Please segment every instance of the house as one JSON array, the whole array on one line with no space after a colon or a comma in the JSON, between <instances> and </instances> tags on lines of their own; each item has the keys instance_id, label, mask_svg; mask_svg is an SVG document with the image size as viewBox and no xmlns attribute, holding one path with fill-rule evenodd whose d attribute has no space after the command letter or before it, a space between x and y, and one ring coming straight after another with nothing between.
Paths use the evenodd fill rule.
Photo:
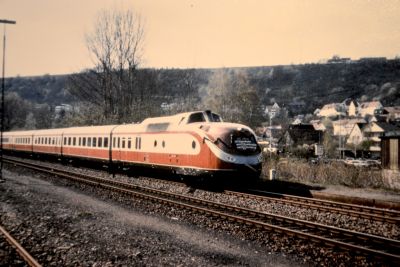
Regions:
<instances>
[{"instance_id":1,"label":"house","mask_svg":"<svg viewBox=\"0 0 400 267\"><path fill-rule=\"evenodd\" d=\"M382 141L381 160L382 166L383 168L393 170L397 170L397 172L400 168L400 158L399 154L400 150L400 131L393 131L391 132L386 133L381 137Z\"/></svg>"},{"instance_id":2,"label":"house","mask_svg":"<svg viewBox=\"0 0 400 267\"><path fill-rule=\"evenodd\" d=\"M271 119L274 118L279 115L281 109L279 105L276 103L272 104L274 105L269 105L265 107L264 113L270 117Z\"/></svg>"},{"instance_id":3,"label":"house","mask_svg":"<svg viewBox=\"0 0 400 267\"><path fill-rule=\"evenodd\" d=\"M67 104L60 104L62 105L55 106L54 112L55 114L55 119L58 119L63 117L67 114L72 112L73 111L73 107L71 105Z\"/></svg>"},{"instance_id":4,"label":"house","mask_svg":"<svg viewBox=\"0 0 400 267\"><path fill-rule=\"evenodd\" d=\"M333 127L333 135L336 136L349 136L355 124L360 123L365 123L367 122L363 119L359 118L357 119L344 119L335 121L332 123Z\"/></svg>"},{"instance_id":5,"label":"house","mask_svg":"<svg viewBox=\"0 0 400 267\"><path fill-rule=\"evenodd\" d=\"M280 146L284 148L305 147L310 147L321 142L323 135L322 131L318 131L314 129L313 125L309 124L301 124L297 125L290 125L288 130L284 134L278 142Z\"/></svg>"},{"instance_id":6,"label":"house","mask_svg":"<svg viewBox=\"0 0 400 267\"><path fill-rule=\"evenodd\" d=\"M350 145L354 145L359 146L357 145L361 144L364 139L364 135L363 130L367 123L358 123L354 124L353 128L350 133L347 139L347 141L346 143Z\"/></svg>"},{"instance_id":7,"label":"house","mask_svg":"<svg viewBox=\"0 0 400 267\"><path fill-rule=\"evenodd\" d=\"M364 139L370 141L371 143L371 147L370 145L369 151L377 153L380 153L381 149L381 138L385 133L394 132L400 131L400 129L397 127L389 123L385 122L372 122L365 126L363 130Z\"/></svg>"},{"instance_id":8,"label":"house","mask_svg":"<svg viewBox=\"0 0 400 267\"><path fill-rule=\"evenodd\" d=\"M387 107L383 108L382 115L383 116L389 121L400 120L400 106L395 106L391 107Z\"/></svg>"},{"instance_id":9,"label":"house","mask_svg":"<svg viewBox=\"0 0 400 267\"><path fill-rule=\"evenodd\" d=\"M345 116L346 114L345 112L346 108L344 104L340 103L330 103L332 104L327 104L323 106L321 110L319 112L318 116L323 117L330 117Z\"/></svg>"},{"instance_id":10,"label":"house","mask_svg":"<svg viewBox=\"0 0 400 267\"><path fill-rule=\"evenodd\" d=\"M305 116L301 114L299 115L297 115L294 119L294 121L290 124L295 125L302 124Z\"/></svg>"},{"instance_id":11,"label":"house","mask_svg":"<svg viewBox=\"0 0 400 267\"><path fill-rule=\"evenodd\" d=\"M325 132L326 130L326 128L324 124L319 120L311 120L310 123L311 124L313 125L314 129L320 131Z\"/></svg>"},{"instance_id":12,"label":"house","mask_svg":"<svg viewBox=\"0 0 400 267\"><path fill-rule=\"evenodd\" d=\"M359 111L359 115L362 117L366 117L367 115L371 115L371 116L375 115L378 110L383 109L383 107L380 101L372 101L370 102L364 102L360 104Z\"/></svg>"},{"instance_id":13,"label":"house","mask_svg":"<svg viewBox=\"0 0 400 267\"><path fill-rule=\"evenodd\" d=\"M391 131L385 133L381 138L381 162L383 170L382 171L382 176L388 187L399 190L400 188L400 131Z\"/></svg>"},{"instance_id":14,"label":"house","mask_svg":"<svg viewBox=\"0 0 400 267\"><path fill-rule=\"evenodd\" d=\"M349 105L348 106L348 116L353 117L357 116L358 114L359 106L358 102L354 101L351 101Z\"/></svg>"}]
</instances>

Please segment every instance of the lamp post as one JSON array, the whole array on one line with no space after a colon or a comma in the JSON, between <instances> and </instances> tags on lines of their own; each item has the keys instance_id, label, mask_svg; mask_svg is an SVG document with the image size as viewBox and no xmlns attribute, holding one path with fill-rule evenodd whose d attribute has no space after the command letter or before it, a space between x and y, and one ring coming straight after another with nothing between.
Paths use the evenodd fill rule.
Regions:
<instances>
[{"instance_id":1,"label":"lamp post","mask_svg":"<svg viewBox=\"0 0 400 267\"><path fill-rule=\"evenodd\" d=\"M16 21L0 19L0 24L4 24L3 39L3 51L2 72L2 79L1 100L1 117L0 138L0 181L3 180L3 176L2 172L3 168L3 141L4 121L4 103L5 83L5 61L6 41L6 24L16 24Z\"/></svg>"}]
</instances>

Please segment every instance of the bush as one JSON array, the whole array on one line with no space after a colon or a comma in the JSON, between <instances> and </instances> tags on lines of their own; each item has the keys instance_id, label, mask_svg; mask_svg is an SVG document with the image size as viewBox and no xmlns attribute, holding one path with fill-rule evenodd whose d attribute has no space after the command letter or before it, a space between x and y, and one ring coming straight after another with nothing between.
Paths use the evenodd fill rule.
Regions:
<instances>
[{"instance_id":1,"label":"bush","mask_svg":"<svg viewBox=\"0 0 400 267\"><path fill-rule=\"evenodd\" d=\"M289 181L305 183L330 184L333 185L342 185L355 188L386 188L382 178L381 170L365 168L360 168L346 165L342 162L332 161L326 163L322 162L315 164L308 162L303 159L288 159L266 158L264 162L263 171L264 176L268 177L268 170L272 168L277 169L278 179Z\"/></svg>"}]
</instances>

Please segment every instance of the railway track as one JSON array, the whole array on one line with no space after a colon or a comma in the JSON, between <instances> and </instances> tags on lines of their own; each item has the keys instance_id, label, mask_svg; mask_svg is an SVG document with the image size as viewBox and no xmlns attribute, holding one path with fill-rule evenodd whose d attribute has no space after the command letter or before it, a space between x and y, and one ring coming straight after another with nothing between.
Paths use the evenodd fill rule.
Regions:
<instances>
[{"instance_id":1,"label":"railway track","mask_svg":"<svg viewBox=\"0 0 400 267\"><path fill-rule=\"evenodd\" d=\"M25 261L29 266L34 267L40 267L42 266L20 245L18 241L16 241L1 225L0 227L0 234L2 234L7 241L18 253Z\"/></svg>"},{"instance_id":2,"label":"railway track","mask_svg":"<svg viewBox=\"0 0 400 267\"><path fill-rule=\"evenodd\" d=\"M307 209L311 209L333 213L346 215L358 218L361 218L400 225L400 211L388 209L377 208L368 206L358 205L319 199L303 197L292 195L284 194L253 189L246 189L242 191L236 190L224 190L225 194L231 195L247 199L257 199L263 201L279 203ZM167 184L185 185L184 183L176 181L168 181L155 178L151 178Z\"/></svg>"},{"instance_id":3,"label":"railway track","mask_svg":"<svg viewBox=\"0 0 400 267\"><path fill-rule=\"evenodd\" d=\"M311 209L347 215L354 217L396 224L400 224L400 212L393 210L377 208L367 206L357 205L318 199L302 197L291 195L255 190L246 190L248 193L236 191L225 190L226 195L227 194L238 196L244 198L255 199L295 206L303 208Z\"/></svg>"},{"instance_id":4,"label":"railway track","mask_svg":"<svg viewBox=\"0 0 400 267\"><path fill-rule=\"evenodd\" d=\"M291 236L295 236L301 239L314 242L325 246L339 248L352 251L370 257L375 257L385 262L394 263L400 263L400 241L377 236L320 224L273 214L248 209L187 196L116 181L67 171L35 164L11 160L7 159L6 162L49 174L83 183L123 194L189 210L230 221L253 226L260 229Z\"/></svg>"}]
</instances>

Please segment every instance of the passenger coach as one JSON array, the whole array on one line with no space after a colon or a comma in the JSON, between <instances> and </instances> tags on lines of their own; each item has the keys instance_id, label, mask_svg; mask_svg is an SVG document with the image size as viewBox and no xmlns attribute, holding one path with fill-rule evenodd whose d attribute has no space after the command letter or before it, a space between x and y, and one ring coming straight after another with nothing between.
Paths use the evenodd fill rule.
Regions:
<instances>
[{"instance_id":1,"label":"passenger coach","mask_svg":"<svg viewBox=\"0 0 400 267\"><path fill-rule=\"evenodd\" d=\"M54 157L64 160L82 160L92 162L101 162L116 167L130 168L134 171L136 167L167 170L177 174L198 176L241 175L257 177L261 174L262 155L253 131L249 127L239 124L223 122L220 116L210 111L199 111L185 113L164 117L149 118L138 124L111 125L103 126L77 127L57 129L8 132L4 133L3 144L5 152Z\"/></svg>"}]
</instances>

